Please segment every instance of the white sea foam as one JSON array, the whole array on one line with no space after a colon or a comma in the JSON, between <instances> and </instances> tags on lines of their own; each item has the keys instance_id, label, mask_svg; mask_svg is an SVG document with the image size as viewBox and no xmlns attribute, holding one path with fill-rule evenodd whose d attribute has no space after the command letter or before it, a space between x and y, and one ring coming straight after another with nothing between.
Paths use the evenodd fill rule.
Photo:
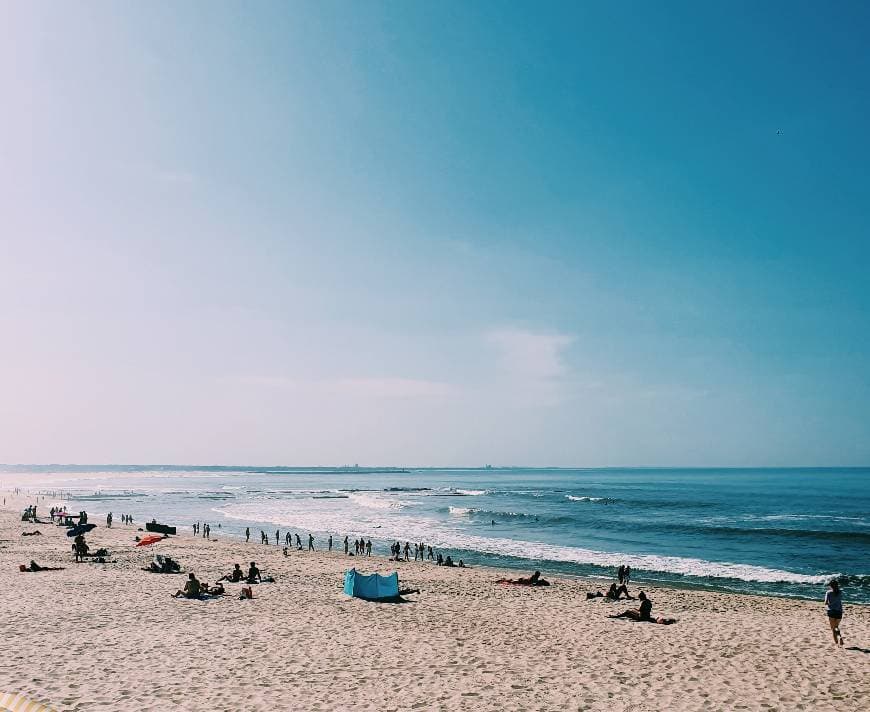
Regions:
<instances>
[{"instance_id":1,"label":"white sea foam","mask_svg":"<svg viewBox=\"0 0 870 712\"><path fill-rule=\"evenodd\" d=\"M707 561L695 558L610 552L531 541L477 536L457 529L448 522L415 517L390 510L380 504L370 507L368 511L348 506L347 500L310 500L306 502L285 500L267 504L263 502L228 505L213 510L233 519L260 521L280 526L300 529L304 531L341 533L353 536L376 536L381 539L424 541L438 547L470 550L484 553L530 559L614 567L625 563L638 570L659 571L693 577L709 577L737 579L746 581L815 584L823 583L836 574L809 575L745 564Z\"/></svg>"},{"instance_id":2,"label":"white sea foam","mask_svg":"<svg viewBox=\"0 0 870 712\"><path fill-rule=\"evenodd\" d=\"M394 497L370 493L350 493L348 497L352 501L359 506L370 509L383 510L392 510L401 509L407 506L411 506L415 503L409 501L397 499Z\"/></svg>"},{"instance_id":3,"label":"white sea foam","mask_svg":"<svg viewBox=\"0 0 870 712\"><path fill-rule=\"evenodd\" d=\"M602 501L604 498L600 497L582 496L566 495L566 499L573 501L592 502Z\"/></svg>"}]
</instances>

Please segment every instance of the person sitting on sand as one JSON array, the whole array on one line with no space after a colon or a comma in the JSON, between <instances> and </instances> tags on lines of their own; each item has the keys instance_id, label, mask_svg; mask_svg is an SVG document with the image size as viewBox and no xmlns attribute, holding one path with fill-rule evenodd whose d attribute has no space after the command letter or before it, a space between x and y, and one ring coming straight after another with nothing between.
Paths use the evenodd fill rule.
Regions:
<instances>
[{"instance_id":1,"label":"person sitting on sand","mask_svg":"<svg viewBox=\"0 0 870 712\"><path fill-rule=\"evenodd\" d=\"M470 568L465 565L463 560L461 559L460 558L458 565L459 568Z\"/></svg>"},{"instance_id":2,"label":"person sitting on sand","mask_svg":"<svg viewBox=\"0 0 870 712\"><path fill-rule=\"evenodd\" d=\"M260 570L256 566L255 562L251 561L250 564L247 576L246 582L249 584L258 583L262 581Z\"/></svg>"},{"instance_id":3,"label":"person sitting on sand","mask_svg":"<svg viewBox=\"0 0 870 712\"><path fill-rule=\"evenodd\" d=\"M188 580L185 584L184 589L176 592L173 596L177 598L182 597L190 599L198 598L201 592L201 587L200 582L196 579L195 574L191 572Z\"/></svg>"},{"instance_id":4,"label":"person sitting on sand","mask_svg":"<svg viewBox=\"0 0 870 712\"><path fill-rule=\"evenodd\" d=\"M218 595L222 595L226 592L223 586L219 580L214 587L206 587L206 592L210 595L216 596Z\"/></svg>"},{"instance_id":5,"label":"person sitting on sand","mask_svg":"<svg viewBox=\"0 0 870 712\"><path fill-rule=\"evenodd\" d=\"M452 558L449 554L444 561L443 566L451 567L455 567L455 563L453 562Z\"/></svg>"},{"instance_id":6,"label":"person sitting on sand","mask_svg":"<svg viewBox=\"0 0 870 712\"><path fill-rule=\"evenodd\" d=\"M619 614L607 616L610 618L629 618L635 621L646 622L668 625L675 623L677 619L661 617L653 618L651 616L652 602L642 590L637 597L641 602L639 609L629 609Z\"/></svg>"},{"instance_id":7,"label":"person sitting on sand","mask_svg":"<svg viewBox=\"0 0 870 712\"><path fill-rule=\"evenodd\" d=\"M236 563L231 573L224 576L219 579L218 578L218 582L222 581L239 582L244 578L244 574L240 567L240 564Z\"/></svg>"},{"instance_id":8,"label":"person sitting on sand","mask_svg":"<svg viewBox=\"0 0 870 712\"><path fill-rule=\"evenodd\" d=\"M651 621L651 616L652 602L642 590L637 597L641 602L638 609L628 609L621 613L608 616L610 618L629 618L636 621Z\"/></svg>"}]
</instances>

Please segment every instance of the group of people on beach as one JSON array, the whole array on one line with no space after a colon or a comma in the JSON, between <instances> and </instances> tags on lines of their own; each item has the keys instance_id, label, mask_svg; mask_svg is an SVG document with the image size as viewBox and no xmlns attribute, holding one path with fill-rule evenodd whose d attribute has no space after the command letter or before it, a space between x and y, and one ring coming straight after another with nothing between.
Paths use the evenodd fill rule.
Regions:
<instances>
[{"instance_id":1,"label":"group of people on beach","mask_svg":"<svg viewBox=\"0 0 870 712\"><path fill-rule=\"evenodd\" d=\"M194 598L224 594L223 581L252 585L264 580L255 562L251 562L246 573L236 563L232 571L219 579L213 587L198 580L191 572L184 587L175 593L175 597ZM844 646L844 638L840 629L843 613L842 591L837 579L829 581L824 600L826 613L835 645ZM612 583L606 591L586 592L587 601L599 598L614 601L635 599L628 590L632 572L630 565L620 565L616 572L617 581ZM637 594L638 606L607 617L612 618L625 618L640 622L649 622L667 625L677 622L674 618L652 616L653 602L643 590ZM434 560L437 565L450 567L457 566L450 555L443 557L441 553L436 553L431 545L413 543L414 561ZM350 555L350 539L346 535L343 542L345 555L372 556L372 541L364 538L354 539L354 552ZM403 545L397 541L390 545L390 561L410 561L411 543L406 541ZM506 583L530 586L546 586L550 583L541 578L540 572L536 571L529 578L499 579L497 583ZM89 548L82 532L75 536L72 546L76 562L84 561L89 555ZM284 555L294 541L299 550L303 549L301 536L287 531L284 536ZM35 572L63 570L59 567L42 566L31 560L29 565L21 565L21 571ZM22 521L37 522L37 504L26 506L22 514ZM201 533L204 538L210 538L210 524L193 524L194 535ZM51 507L50 517L73 517L59 508ZM77 515L78 525L87 524L88 516L84 510ZM133 516L124 513L121 517L123 524L133 524ZM308 551L315 551L313 534L308 533ZM252 598L251 589L242 589L241 598ZM106 515L106 527L111 528L113 517L111 512ZM261 530L261 543L268 544L270 538ZM280 530L275 531L276 546L281 544ZM329 534L327 547L330 552L333 547L333 537ZM250 541L250 528L245 528L246 541ZM464 562L460 559L457 567L465 568Z\"/></svg>"},{"instance_id":2,"label":"group of people on beach","mask_svg":"<svg viewBox=\"0 0 870 712\"><path fill-rule=\"evenodd\" d=\"M206 582L200 582L192 572L188 574L188 579L183 588L171 595L176 598L199 599L224 595L226 591L223 585L224 581L234 583L246 583L249 587L243 587L239 595L239 599L252 599L253 595L250 586L267 581L274 581L273 577L263 577L255 562L251 560L247 573L242 570L240 564L236 563L232 571L218 579L213 587Z\"/></svg>"},{"instance_id":3,"label":"group of people on beach","mask_svg":"<svg viewBox=\"0 0 870 712\"><path fill-rule=\"evenodd\" d=\"M129 525L133 524L133 519L132 515L126 514L121 514L121 520L122 524ZM106 516L106 524L107 528L111 528L113 521L114 517L112 512L109 512Z\"/></svg>"},{"instance_id":4,"label":"group of people on beach","mask_svg":"<svg viewBox=\"0 0 870 712\"><path fill-rule=\"evenodd\" d=\"M21 520L36 523L38 522L36 512L37 508L36 505L28 505L22 514Z\"/></svg>"}]
</instances>

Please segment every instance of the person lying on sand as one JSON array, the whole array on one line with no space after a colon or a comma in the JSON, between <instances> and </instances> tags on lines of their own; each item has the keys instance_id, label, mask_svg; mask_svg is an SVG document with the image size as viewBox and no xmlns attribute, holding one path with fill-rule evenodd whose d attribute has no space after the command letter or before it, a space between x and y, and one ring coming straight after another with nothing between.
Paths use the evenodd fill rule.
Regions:
<instances>
[{"instance_id":1,"label":"person lying on sand","mask_svg":"<svg viewBox=\"0 0 870 712\"><path fill-rule=\"evenodd\" d=\"M211 587L206 587L206 592L210 595L215 596L222 595L226 592L223 586L220 582L217 582L215 586Z\"/></svg>"},{"instance_id":2,"label":"person lying on sand","mask_svg":"<svg viewBox=\"0 0 870 712\"><path fill-rule=\"evenodd\" d=\"M32 532L23 532L22 531L21 536L31 536L42 535L41 531L37 530L36 530Z\"/></svg>"},{"instance_id":3,"label":"person lying on sand","mask_svg":"<svg viewBox=\"0 0 870 712\"><path fill-rule=\"evenodd\" d=\"M504 578L497 580L496 583L532 586L548 586L551 584L547 580L540 578L540 571L536 571L529 577L521 577L513 580Z\"/></svg>"},{"instance_id":4,"label":"person lying on sand","mask_svg":"<svg viewBox=\"0 0 870 712\"><path fill-rule=\"evenodd\" d=\"M627 600L635 600L630 596L625 584L621 585L617 588L617 583L612 583L606 594L599 591L594 592L596 593L587 592L586 597L588 600L600 597L605 597L610 600L618 601L623 593Z\"/></svg>"},{"instance_id":5,"label":"person lying on sand","mask_svg":"<svg viewBox=\"0 0 870 712\"><path fill-rule=\"evenodd\" d=\"M224 576L217 580L219 582L223 581L238 582L244 578L244 574L240 567L239 563L236 563L231 573Z\"/></svg>"},{"instance_id":6,"label":"person lying on sand","mask_svg":"<svg viewBox=\"0 0 870 712\"><path fill-rule=\"evenodd\" d=\"M63 567L47 567L37 564L34 560L30 560L29 566L21 565L19 567L20 572L31 572L50 571L63 570Z\"/></svg>"},{"instance_id":7,"label":"person lying on sand","mask_svg":"<svg viewBox=\"0 0 870 712\"><path fill-rule=\"evenodd\" d=\"M677 619L660 617L656 618L651 617L652 602L642 590L637 598L641 601L639 609L629 609L618 614L608 616L608 618L628 618L635 621L655 623L668 625L676 622Z\"/></svg>"},{"instance_id":8,"label":"person lying on sand","mask_svg":"<svg viewBox=\"0 0 870 712\"><path fill-rule=\"evenodd\" d=\"M192 599L200 597L201 587L200 582L196 579L195 574L191 572L188 580L185 584L184 589L177 592L172 596L178 598L180 597Z\"/></svg>"}]
</instances>

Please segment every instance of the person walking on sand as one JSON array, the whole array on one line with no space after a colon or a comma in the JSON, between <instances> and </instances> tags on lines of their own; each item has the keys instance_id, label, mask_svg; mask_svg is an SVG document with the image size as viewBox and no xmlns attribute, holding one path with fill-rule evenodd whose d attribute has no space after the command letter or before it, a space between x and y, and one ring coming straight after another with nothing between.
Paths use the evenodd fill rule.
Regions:
<instances>
[{"instance_id":1,"label":"person walking on sand","mask_svg":"<svg viewBox=\"0 0 870 712\"><path fill-rule=\"evenodd\" d=\"M843 616L842 601L842 594L837 579L832 579L829 583L829 589L825 595L825 601L826 611L835 644L844 645L844 640L839 627Z\"/></svg>"},{"instance_id":2,"label":"person walking on sand","mask_svg":"<svg viewBox=\"0 0 870 712\"><path fill-rule=\"evenodd\" d=\"M299 550L303 549L302 548L301 540L299 535L298 532L295 536L297 548Z\"/></svg>"},{"instance_id":3,"label":"person walking on sand","mask_svg":"<svg viewBox=\"0 0 870 712\"><path fill-rule=\"evenodd\" d=\"M369 557L371 556L371 552L372 546L371 540L366 541L366 556Z\"/></svg>"},{"instance_id":4,"label":"person walking on sand","mask_svg":"<svg viewBox=\"0 0 870 712\"><path fill-rule=\"evenodd\" d=\"M292 536L290 532L288 530L285 535L285 546L288 547L292 544Z\"/></svg>"},{"instance_id":5,"label":"person walking on sand","mask_svg":"<svg viewBox=\"0 0 870 712\"><path fill-rule=\"evenodd\" d=\"M349 539L347 535L344 538L344 551L345 555L348 555L349 551Z\"/></svg>"},{"instance_id":6,"label":"person walking on sand","mask_svg":"<svg viewBox=\"0 0 870 712\"><path fill-rule=\"evenodd\" d=\"M246 543L248 543L250 539L250 528L248 527L246 527L245 534L246 539Z\"/></svg>"},{"instance_id":7,"label":"person walking on sand","mask_svg":"<svg viewBox=\"0 0 870 712\"><path fill-rule=\"evenodd\" d=\"M314 538L312 534L309 534L308 541L308 550L310 551L314 551Z\"/></svg>"},{"instance_id":8,"label":"person walking on sand","mask_svg":"<svg viewBox=\"0 0 870 712\"><path fill-rule=\"evenodd\" d=\"M111 528L112 522L112 514L113 513L109 512L106 518L107 528Z\"/></svg>"}]
</instances>

